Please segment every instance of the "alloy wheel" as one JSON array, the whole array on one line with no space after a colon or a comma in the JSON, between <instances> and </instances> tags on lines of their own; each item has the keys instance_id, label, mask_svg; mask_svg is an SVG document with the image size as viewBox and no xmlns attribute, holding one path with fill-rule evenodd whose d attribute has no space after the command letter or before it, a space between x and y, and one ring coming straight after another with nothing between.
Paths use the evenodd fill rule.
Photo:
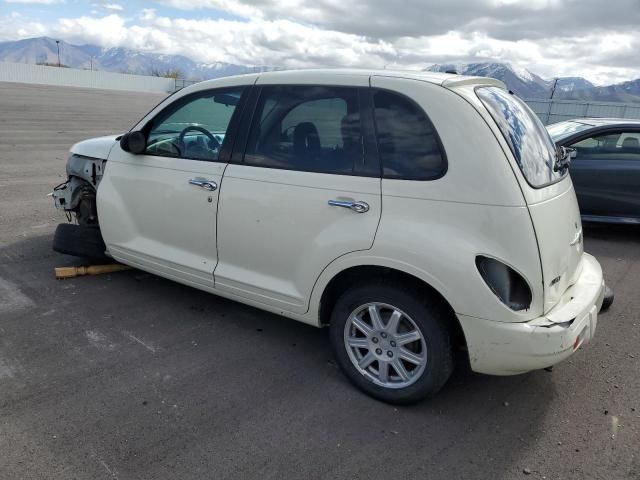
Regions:
<instances>
[{"instance_id":1,"label":"alloy wheel","mask_svg":"<svg viewBox=\"0 0 640 480\"><path fill-rule=\"evenodd\" d=\"M349 316L344 329L344 344L352 363L360 373L379 386L396 389L408 387L421 377L427 363L427 346L423 335L415 322L403 311L391 305L374 302L359 306Z\"/></svg>"}]
</instances>

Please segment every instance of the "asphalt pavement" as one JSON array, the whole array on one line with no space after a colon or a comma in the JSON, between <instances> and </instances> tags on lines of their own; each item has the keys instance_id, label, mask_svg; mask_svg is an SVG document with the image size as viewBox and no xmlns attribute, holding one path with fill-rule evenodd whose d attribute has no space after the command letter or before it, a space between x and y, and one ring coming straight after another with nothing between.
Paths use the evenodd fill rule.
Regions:
<instances>
[{"instance_id":1,"label":"asphalt pavement","mask_svg":"<svg viewBox=\"0 0 640 480\"><path fill-rule=\"evenodd\" d=\"M332 360L327 332L134 270L115 274L56 281L53 267L78 264L77 260L51 251L52 234L57 223L66 221L47 194L65 178L64 169L69 146L80 139L125 131L163 97L150 94L0 83L0 479L519 479L640 479L640 227L586 227L585 249L598 257L617 299L608 313L601 315L595 339L551 372L539 371L512 377L490 377L459 370L437 398L411 407L395 407L370 399L350 385Z\"/></svg>"}]
</instances>

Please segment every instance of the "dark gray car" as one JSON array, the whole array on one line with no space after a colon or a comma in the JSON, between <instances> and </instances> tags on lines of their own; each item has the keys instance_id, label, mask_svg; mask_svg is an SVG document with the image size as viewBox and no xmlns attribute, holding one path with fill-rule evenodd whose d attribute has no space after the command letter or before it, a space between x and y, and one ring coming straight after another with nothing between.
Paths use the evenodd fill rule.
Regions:
<instances>
[{"instance_id":1,"label":"dark gray car","mask_svg":"<svg viewBox=\"0 0 640 480\"><path fill-rule=\"evenodd\" d=\"M573 148L570 173L576 192L583 220L614 223L631 223L640 224L640 120L588 118L565 121L546 126L552 138L558 145Z\"/></svg>"}]
</instances>

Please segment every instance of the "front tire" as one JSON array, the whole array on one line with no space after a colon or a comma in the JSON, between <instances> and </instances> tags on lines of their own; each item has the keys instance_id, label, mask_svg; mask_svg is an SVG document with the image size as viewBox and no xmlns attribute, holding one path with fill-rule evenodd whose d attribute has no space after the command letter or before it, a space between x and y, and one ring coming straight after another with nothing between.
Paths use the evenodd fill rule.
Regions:
<instances>
[{"instance_id":1,"label":"front tire","mask_svg":"<svg viewBox=\"0 0 640 480\"><path fill-rule=\"evenodd\" d=\"M103 262L112 260L105 254L106 248L100 230L97 226L93 226L69 224L59 224L56 229L53 241L53 250L63 254L76 256L95 261Z\"/></svg>"},{"instance_id":2,"label":"front tire","mask_svg":"<svg viewBox=\"0 0 640 480\"><path fill-rule=\"evenodd\" d=\"M351 288L338 298L332 313L330 327L331 343L339 365L345 374L359 389L372 396L389 403L400 404L413 403L437 393L447 381L453 369L453 356L448 312L436 301L429 297L427 292L385 283L370 283Z\"/></svg>"}]
</instances>

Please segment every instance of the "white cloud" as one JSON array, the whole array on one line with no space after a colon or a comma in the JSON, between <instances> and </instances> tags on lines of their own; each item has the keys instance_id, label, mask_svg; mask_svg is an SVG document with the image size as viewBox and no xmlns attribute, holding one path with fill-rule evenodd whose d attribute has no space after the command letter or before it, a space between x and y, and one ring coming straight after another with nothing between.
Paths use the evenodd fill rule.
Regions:
<instances>
[{"instance_id":1,"label":"white cloud","mask_svg":"<svg viewBox=\"0 0 640 480\"><path fill-rule=\"evenodd\" d=\"M160 3L179 9L186 10L209 9L214 9L231 13L246 18L260 18L264 16L260 8L239 0L161 0ZM283 7L286 5L290 7L294 4L293 7L296 8L298 3L294 0L283 0Z\"/></svg>"},{"instance_id":2,"label":"white cloud","mask_svg":"<svg viewBox=\"0 0 640 480\"><path fill-rule=\"evenodd\" d=\"M32 4L49 5L66 3L66 0L4 0L5 3L18 4Z\"/></svg>"},{"instance_id":3,"label":"white cloud","mask_svg":"<svg viewBox=\"0 0 640 480\"><path fill-rule=\"evenodd\" d=\"M307 0L157 0L161 3L183 10L214 10L227 12L246 19L289 20L315 26L319 28L357 34L375 38L396 38L404 36L440 35L452 31L485 33L495 38L508 39L540 39L561 33L567 36L578 36L590 31L607 31L623 29L635 31L640 23L640 11L637 0L616 0L615 8L608 2L600 0L404 0L400 3L387 0L315 0L311 3Z\"/></svg>"},{"instance_id":4,"label":"white cloud","mask_svg":"<svg viewBox=\"0 0 640 480\"><path fill-rule=\"evenodd\" d=\"M559 0L493 0L489 3L496 7L511 6L520 6L534 10L541 10L547 8L551 8L559 6L562 2Z\"/></svg>"},{"instance_id":5,"label":"white cloud","mask_svg":"<svg viewBox=\"0 0 640 480\"><path fill-rule=\"evenodd\" d=\"M106 4L101 4L102 8L113 11L123 11L124 9L124 7L122 5L114 3L108 3Z\"/></svg>"},{"instance_id":6,"label":"white cloud","mask_svg":"<svg viewBox=\"0 0 640 480\"><path fill-rule=\"evenodd\" d=\"M637 55L640 45L640 32L634 24L628 29L629 18L610 15L608 28L589 28L585 23L579 35L568 29L535 26L544 19L553 24L550 12L578 3L584 6L593 1L565 2L558 0L463 0L433 1L428 18L417 14L422 1L407 0L401 9L391 2L380 0L318 0L311 6L301 0L253 0L251 4L244 0L162 0L180 8L216 8L244 18L240 20L201 18L171 18L160 15L155 8L144 8L136 17L125 17L117 13L102 16L92 15L61 19L51 23L35 22L23 16L18 19L0 16L0 39L12 39L48 35L78 43L93 43L107 47L121 46L146 51L171 54L181 54L203 63L225 62L246 65L263 65L292 68L322 66L359 67L390 67L422 69L433 63L475 62L492 61L509 62L518 68L526 68L547 78L555 76L582 76L597 83L610 83L640 77L640 64ZM460 28L431 28L435 18L446 25L451 16ZM527 10L530 15L509 17L502 11L519 12ZM343 20L335 20L340 13L352 10ZM384 7L387 15L371 15L372 11L380 12ZM467 10L460 10L466 1Z\"/></svg>"},{"instance_id":7,"label":"white cloud","mask_svg":"<svg viewBox=\"0 0 640 480\"><path fill-rule=\"evenodd\" d=\"M152 19L155 15L156 14L156 10L152 8L145 8L143 9L142 10L142 14L140 15L140 19L144 21L144 20L148 20Z\"/></svg>"},{"instance_id":8,"label":"white cloud","mask_svg":"<svg viewBox=\"0 0 640 480\"><path fill-rule=\"evenodd\" d=\"M107 10L113 12L120 12L124 10L124 8L122 5L115 3L92 3L91 6L97 8ZM91 13L95 15L95 10L92 10Z\"/></svg>"}]
</instances>

